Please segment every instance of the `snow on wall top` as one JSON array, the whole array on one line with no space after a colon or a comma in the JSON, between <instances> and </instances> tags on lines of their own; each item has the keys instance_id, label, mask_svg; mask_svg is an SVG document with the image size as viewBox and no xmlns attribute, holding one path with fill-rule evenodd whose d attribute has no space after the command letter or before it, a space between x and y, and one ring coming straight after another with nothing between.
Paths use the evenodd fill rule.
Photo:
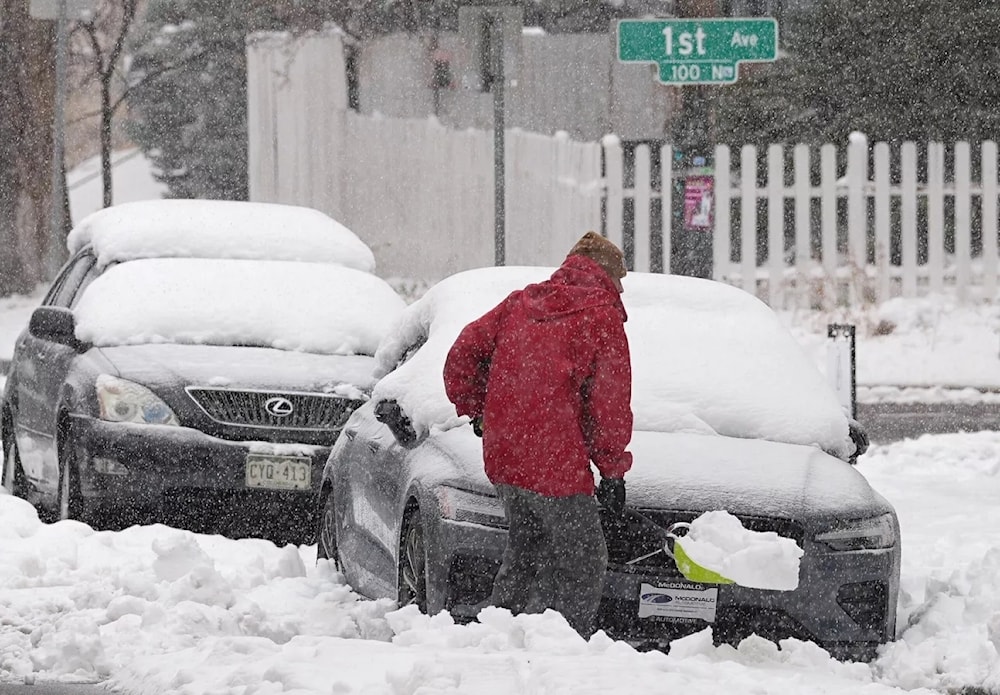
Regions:
<instances>
[{"instance_id":1,"label":"snow on wall top","mask_svg":"<svg viewBox=\"0 0 1000 695\"><path fill-rule=\"evenodd\" d=\"M130 202L94 212L77 224L66 239L71 255L87 245L92 245L100 265L146 258L186 257L199 258L278 260L339 264L369 273L375 270L375 259L370 249L353 232L318 210L299 206L231 201L168 199Z\"/></svg>"}]
</instances>

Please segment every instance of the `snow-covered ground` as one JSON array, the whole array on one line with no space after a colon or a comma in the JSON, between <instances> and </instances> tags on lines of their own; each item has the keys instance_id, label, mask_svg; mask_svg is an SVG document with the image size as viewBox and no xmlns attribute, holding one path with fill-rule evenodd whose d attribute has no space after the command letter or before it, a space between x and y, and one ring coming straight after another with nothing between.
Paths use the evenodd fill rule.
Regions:
<instances>
[{"instance_id":1,"label":"snow-covered ground","mask_svg":"<svg viewBox=\"0 0 1000 695\"><path fill-rule=\"evenodd\" d=\"M77 521L42 525L28 504L0 493L0 680L108 681L137 694L359 693L371 694L684 692L773 694L790 692L877 693L978 687L1000 693L1000 500L1000 432L936 435L872 448L861 460L858 468L898 509L902 526L903 560L898 637L872 665L838 663L812 644L790 641L777 645L751 638L738 648L714 647L707 631L674 643L670 654L638 653L599 634L586 644L555 614L516 617L488 608L477 625L455 626L446 614L430 618L358 597L327 564L315 565L315 546L277 548L269 542L197 535L161 526L95 533ZM891 302L870 315L894 318L896 328L886 335L873 335L874 319L854 316L859 327L858 364L861 384L972 384L978 387L1000 386L993 305L959 308L945 298ZM820 367L825 365L825 325L852 317L784 314L783 318ZM9 356L14 339L39 296L0 299L0 356ZM921 398L944 390L920 389Z\"/></svg>"},{"instance_id":2,"label":"snow-covered ground","mask_svg":"<svg viewBox=\"0 0 1000 695\"><path fill-rule=\"evenodd\" d=\"M168 191L166 185L157 181L149 161L137 148L112 152L112 200L113 204L160 198ZM89 214L102 208L103 200L100 158L96 156L86 160L67 173L67 184L69 191L71 219L75 222L82 220Z\"/></svg>"},{"instance_id":3,"label":"snow-covered ground","mask_svg":"<svg viewBox=\"0 0 1000 695\"><path fill-rule=\"evenodd\" d=\"M393 695L547 693L727 693L738 694L939 692L978 688L1000 694L1000 432L935 435L874 447L859 461L859 470L898 508L902 531L903 557L898 636L872 664L838 663L813 644L789 640L776 645L753 637L736 647L715 647L707 630L674 643L669 655L638 652L599 633L586 643L555 613L514 617L499 609L486 609L474 625L456 626L445 613L432 617L359 598L328 563L315 564L315 546L279 547L265 541L199 535L162 526L134 527L118 533L96 532L75 521L43 525L27 502L0 494L0 681L107 682L135 694L235 695L312 694ZM858 327L858 378L861 398L996 399L984 391L1000 388L1000 303L960 307L947 297L894 301L851 314L784 313L782 319L820 368L826 368L826 323L855 323ZM42 294L0 299L0 358L10 358L15 339Z\"/></svg>"},{"instance_id":4,"label":"snow-covered ground","mask_svg":"<svg viewBox=\"0 0 1000 695\"><path fill-rule=\"evenodd\" d=\"M1000 587L995 580L1000 570L1000 433L935 435L872 449L858 467L899 509L904 546L898 637L873 664L839 663L813 644L791 640L776 644L752 637L737 647L714 647L707 630L673 643L670 654L640 653L599 633L586 643L555 613L513 617L501 609L485 609L478 624L458 626L444 613L429 619L410 608L395 612L391 603L361 600L326 562L315 564L315 546L279 548L266 541L227 539L154 526L99 533L75 521L41 524L26 501L0 495L0 680L107 681L136 694L352 693L390 695L556 693L723 693L740 694L920 692L974 686L1000 692Z\"/></svg>"}]
</instances>

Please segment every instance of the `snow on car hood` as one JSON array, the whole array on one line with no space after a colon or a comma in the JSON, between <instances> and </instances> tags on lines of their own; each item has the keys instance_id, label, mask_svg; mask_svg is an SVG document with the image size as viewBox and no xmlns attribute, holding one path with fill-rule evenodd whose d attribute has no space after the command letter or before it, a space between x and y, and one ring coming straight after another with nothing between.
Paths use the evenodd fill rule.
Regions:
<instances>
[{"instance_id":1,"label":"snow on car hood","mask_svg":"<svg viewBox=\"0 0 1000 695\"><path fill-rule=\"evenodd\" d=\"M100 347L125 344L168 343L259 346L326 354L372 354L406 304L386 282L373 275L345 267L299 262L201 259L146 259L126 262L109 268L86 288L74 311L77 322L76 337Z\"/></svg>"},{"instance_id":2,"label":"snow on car hood","mask_svg":"<svg viewBox=\"0 0 1000 695\"><path fill-rule=\"evenodd\" d=\"M623 301L629 318L625 325L630 345L633 375L632 402L636 430L714 434L814 446L846 460L852 450L847 419L828 382L767 305L739 288L708 280L651 273L629 273L624 280ZM445 394L442 373L446 355L461 329L497 304L512 291L549 277L554 269L531 267L499 267L462 272L441 281L405 311L376 354L379 372L386 375L376 386L373 399L396 399L419 429L428 431L461 423ZM426 343L409 359L408 352L426 337Z\"/></svg>"},{"instance_id":3,"label":"snow on car hood","mask_svg":"<svg viewBox=\"0 0 1000 695\"><path fill-rule=\"evenodd\" d=\"M322 355L252 347L162 344L139 345L98 348L104 357L117 371L117 376L155 388L159 386L208 386L224 388L249 388L332 393L349 398L361 398L373 385L373 358L368 356Z\"/></svg>"},{"instance_id":4,"label":"snow on car hood","mask_svg":"<svg viewBox=\"0 0 1000 695\"><path fill-rule=\"evenodd\" d=\"M117 261L173 257L278 260L339 264L366 272L374 272L375 260L370 249L353 232L318 210L292 205L230 201L170 199L131 202L103 209L86 216L67 236L67 246L72 254L90 243L101 267Z\"/></svg>"},{"instance_id":5,"label":"snow on car hood","mask_svg":"<svg viewBox=\"0 0 1000 695\"><path fill-rule=\"evenodd\" d=\"M681 433L635 432L631 448L634 459L633 468L626 476L627 500L630 507L698 512L724 510L736 515L749 515L796 519L867 518L892 511L890 505L853 466L812 447L764 441ZM481 442L467 427L432 435L428 451L418 459L428 481L464 487L488 494L495 494L483 471Z\"/></svg>"}]
</instances>

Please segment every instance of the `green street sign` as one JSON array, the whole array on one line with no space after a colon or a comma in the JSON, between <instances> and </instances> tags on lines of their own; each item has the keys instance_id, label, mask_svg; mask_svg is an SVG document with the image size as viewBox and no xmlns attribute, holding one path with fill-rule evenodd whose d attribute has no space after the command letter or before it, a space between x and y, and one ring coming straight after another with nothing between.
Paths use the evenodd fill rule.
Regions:
<instances>
[{"instance_id":1,"label":"green street sign","mask_svg":"<svg viewBox=\"0 0 1000 695\"><path fill-rule=\"evenodd\" d=\"M659 66L659 79L662 83L674 85L695 84L731 84L737 81L739 63L744 62L769 62L777 59L778 34L777 21L773 18L703 18L698 19L642 20L619 20L618 25L618 57L620 62L654 63Z\"/></svg>"}]
</instances>

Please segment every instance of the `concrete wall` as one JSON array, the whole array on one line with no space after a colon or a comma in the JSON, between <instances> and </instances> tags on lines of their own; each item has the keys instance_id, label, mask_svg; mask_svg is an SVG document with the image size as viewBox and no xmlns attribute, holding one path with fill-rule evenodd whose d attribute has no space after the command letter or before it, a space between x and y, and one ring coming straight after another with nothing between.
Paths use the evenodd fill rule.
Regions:
<instances>
[{"instance_id":1,"label":"concrete wall","mask_svg":"<svg viewBox=\"0 0 1000 695\"><path fill-rule=\"evenodd\" d=\"M508 83L505 118L508 126L548 135L563 130L576 140L594 141L611 132L627 140L659 139L667 133L673 108L675 89L658 84L653 67L617 63L614 33L548 35L527 29L506 64ZM360 109L363 113L402 118L435 115L442 123L457 128L492 128L493 96L474 89L475 59L458 34L444 33L437 35L392 35L368 42L362 47L359 68ZM432 86L432 67L434 55L448 57L454 81L452 87L436 90Z\"/></svg>"}]
</instances>

